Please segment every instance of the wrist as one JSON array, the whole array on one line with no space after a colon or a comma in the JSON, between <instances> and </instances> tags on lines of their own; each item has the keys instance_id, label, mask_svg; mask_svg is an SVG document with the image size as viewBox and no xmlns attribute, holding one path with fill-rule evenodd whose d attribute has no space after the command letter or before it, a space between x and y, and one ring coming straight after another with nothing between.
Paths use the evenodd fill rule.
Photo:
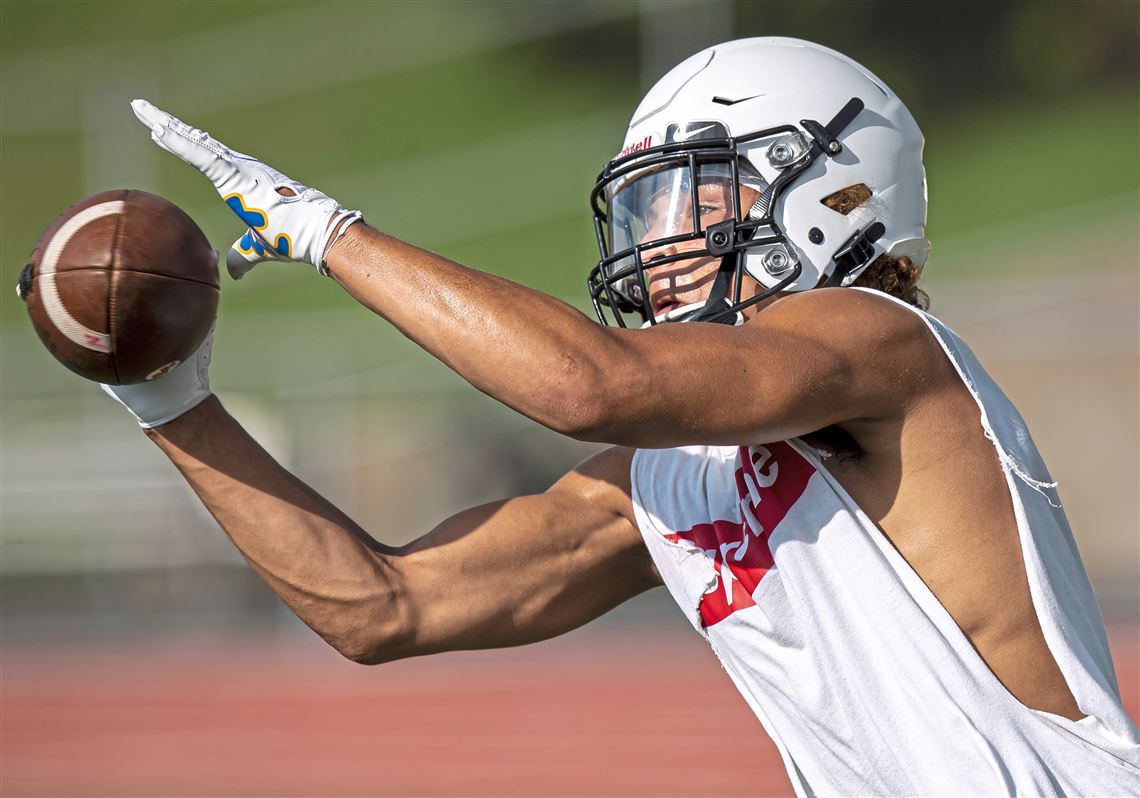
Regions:
<instances>
[{"instance_id":1,"label":"wrist","mask_svg":"<svg viewBox=\"0 0 1140 798\"><path fill-rule=\"evenodd\" d=\"M325 274L335 279L339 269L343 270L348 261L352 259L360 252L369 233L370 229L367 224L361 220L359 223L352 224L344 231L342 235L331 243L324 259Z\"/></svg>"},{"instance_id":2,"label":"wrist","mask_svg":"<svg viewBox=\"0 0 1140 798\"><path fill-rule=\"evenodd\" d=\"M146 430L162 427L181 419L192 412L213 395L207 388L206 390L189 395L180 403L168 408L165 413L149 419L139 418L139 426Z\"/></svg>"},{"instance_id":3,"label":"wrist","mask_svg":"<svg viewBox=\"0 0 1140 798\"><path fill-rule=\"evenodd\" d=\"M339 209L329 216L324 232L317 243L316 256L311 262L322 276L329 276L328 263L327 258L331 251L356 224L364 219L361 212Z\"/></svg>"},{"instance_id":4,"label":"wrist","mask_svg":"<svg viewBox=\"0 0 1140 798\"><path fill-rule=\"evenodd\" d=\"M157 444L162 440L185 440L195 437L203 428L216 425L218 418L227 414L216 395L210 393L183 413L159 425L143 427L144 434Z\"/></svg>"}]
</instances>

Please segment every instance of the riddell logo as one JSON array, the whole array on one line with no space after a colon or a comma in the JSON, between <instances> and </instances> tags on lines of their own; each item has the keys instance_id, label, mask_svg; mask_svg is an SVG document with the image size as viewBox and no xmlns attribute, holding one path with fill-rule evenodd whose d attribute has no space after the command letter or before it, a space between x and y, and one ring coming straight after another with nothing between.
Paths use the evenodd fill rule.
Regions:
<instances>
[{"instance_id":1,"label":"riddell logo","mask_svg":"<svg viewBox=\"0 0 1140 798\"><path fill-rule=\"evenodd\" d=\"M641 140L626 147L615 157L617 158L621 158L636 152L644 150L652 146L652 133Z\"/></svg>"}]
</instances>

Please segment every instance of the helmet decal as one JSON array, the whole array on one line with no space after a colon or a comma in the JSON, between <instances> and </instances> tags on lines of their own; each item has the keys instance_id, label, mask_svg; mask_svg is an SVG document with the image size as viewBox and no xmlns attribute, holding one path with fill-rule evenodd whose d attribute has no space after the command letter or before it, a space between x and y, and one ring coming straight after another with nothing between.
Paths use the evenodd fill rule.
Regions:
<instances>
[{"instance_id":1,"label":"helmet decal","mask_svg":"<svg viewBox=\"0 0 1140 798\"><path fill-rule=\"evenodd\" d=\"M614 159L622 158L636 152L650 148L653 144L654 136L651 133L640 140L633 143L622 149Z\"/></svg>"},{"instance_id":2,"label":"helmet decal","mask_svg":"<svg viewBox=\"0 0 1140 798\"><path fill-rule=\"evenodd\" d=\"M728 137L728 132L724 124L717 121L693 121L680 123L672 123L666 128L665 143L676 143L695 140L704 140Z\"/></svg>"}]
</instances>

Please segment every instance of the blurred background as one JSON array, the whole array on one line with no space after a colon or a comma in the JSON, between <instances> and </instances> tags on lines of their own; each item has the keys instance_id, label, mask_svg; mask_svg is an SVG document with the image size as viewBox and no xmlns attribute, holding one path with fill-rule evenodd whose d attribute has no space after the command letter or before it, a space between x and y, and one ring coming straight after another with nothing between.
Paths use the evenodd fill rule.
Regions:
<instances>
[{"instance_id":1,"label":"blurred background","mask_svg":"<svg viewBox=\"0 0 1140 798\"><path fill-rule=\"evenodd\" d=\"M126 103L141 96L363 212L373 225L451 258L538 287L586 310L585 275L596 259L587 195L600 168L620 147L625 125L642 93L671 65L712 42L751 35L794 35L835 47L865 64L903 96L926 133L932 251L924 280L935 311L964 337L1023 412L1059 486L1112 638L1120 682L1133 718L1137 717L1140 542L1138 499L1140 168L1137 7L1135 2L507 2L4 2L0 7L0 305L0 791L3 795L786 794L791 791L770 742L662 589L560 640L513 651L456 654L368 669L341 661L276 601L125 412L57 364L37 341L12 287L42 228L73 202L98 191L132 186L158 193L185 207L221 251L242 231L204 179L152 145ZM211 379L223 402L280 460L388 544L402 543L470 504L542 489L593 448L557 437L476 392L304 265L265 265L240 284L225 279Z\"/></svg>"}]
</instances>

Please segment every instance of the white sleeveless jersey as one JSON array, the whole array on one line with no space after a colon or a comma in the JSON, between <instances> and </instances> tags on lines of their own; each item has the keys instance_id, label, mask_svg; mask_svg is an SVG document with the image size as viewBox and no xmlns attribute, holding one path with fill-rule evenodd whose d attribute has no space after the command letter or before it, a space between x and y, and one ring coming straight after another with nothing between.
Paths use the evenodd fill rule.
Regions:
<instances>
[{"instance_id":1,"label":"white sleeveless jersey","mask_svg":"<svg viewBox=\"0 0 1140 798\"><path fill-rule=\"evenodd\" d=\"M1046 642L1085 717L1078 722L1025 707L992 674L944 608L873 523L825 469L812 448L796 440L740 448L695 446L635 452L631 469L632 495L638 525L666 587L713 651L778 748L798 795L1140 795L1140 733L1123 711L1101 617L1054 486L1019 414L958 337L936 319L911 307L922 316L980 406L980 430L995 444L1012 498L1031 595Z\"/></svg>"}]
</instances>

